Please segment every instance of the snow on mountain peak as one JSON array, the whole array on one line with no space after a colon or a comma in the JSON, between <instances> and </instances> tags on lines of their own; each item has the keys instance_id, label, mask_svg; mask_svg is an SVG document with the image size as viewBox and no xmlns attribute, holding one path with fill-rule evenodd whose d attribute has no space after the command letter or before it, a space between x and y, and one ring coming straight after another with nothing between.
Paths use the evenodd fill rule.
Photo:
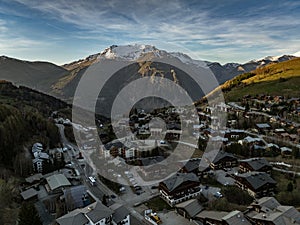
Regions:
<instances>
[{"instance_id":1,"label":"snow on mountain peak","mask_svg":"<svg viewBox=\"0 0 300 225\"><path fill-rule=\"evenodd\" d=\"M155 47L151 45L142 45L137 44L133 45L129 45L121 46L113 45L101 52L98 58L114 59L118 59L135 60L147 53L151 52L159 54L159 50Z\"/></svg>"}]
</instances>

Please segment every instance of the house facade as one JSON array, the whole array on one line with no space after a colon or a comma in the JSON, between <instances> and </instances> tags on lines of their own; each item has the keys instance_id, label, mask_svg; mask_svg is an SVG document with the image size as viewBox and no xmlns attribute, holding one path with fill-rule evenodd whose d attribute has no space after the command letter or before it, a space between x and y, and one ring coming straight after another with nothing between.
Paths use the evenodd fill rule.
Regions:
<instances>
[{"instance_id":1,"label":"house facade","mask_svg":"<svg viewBox=\"0 0 300 225\"><path fill-rule=\"evenodd\" d=\"M210 163L210 167L214 170L218 170L219 169L235 167L238 165L238 161L236 157L233 154L222 151L219 151L217 155L215 157Z\"/></svg>"},{"instance_id":2,"label":"house facade","mask_svg":"<svg viewBox=\"0 0 300 225\"><path fill-rule=\"evenodd\" d=\"M240 160L239 163L239 171L240 173L255 172L265 172L269 174L271 173L272 169L272 167L268 161L264 158L249 158L251 159Z\"/></svg>"},{"instance_id":3,"label":"house facade","mask_svg":"<svg viewBox=\"0 0 300 225\"><path fill-rule=\"evenodd\" d=\"M274 195L274 193L276 189L276 181L272 179L270 175L264 172L250 172L246 173L234 175L235 182L237 186L243 190L247 191L252 197L257 198L257 197L270 196Z\"/></svg>"},{"instance_id":4,"label":"house facade","mask_svg":"<svg viewBox=\"0 0 300 225\"><path fill-rule=\"evenodd\" d=\"M159 191L162 199L166 201L170 206L174 206L174 205L196 197L200 195L201 191L199 179L195 174L191 173L186 174L182 173L177 173L177 174L170 178L166 180L159 183Z\"/></svg>"}]
</instances>

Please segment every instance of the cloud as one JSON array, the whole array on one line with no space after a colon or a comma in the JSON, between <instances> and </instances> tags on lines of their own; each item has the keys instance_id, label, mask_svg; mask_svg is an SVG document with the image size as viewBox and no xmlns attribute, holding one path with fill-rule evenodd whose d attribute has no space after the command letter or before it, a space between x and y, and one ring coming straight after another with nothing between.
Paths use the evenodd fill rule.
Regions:
<instances>
[{"instance_id":1,"label":"cloud","mask_svg":"<svg viewBox=\"0 0 300 225\"><path fill-rule=\"evenodd\" d=\"M94 0L88 1L75 0L71 2L64 0L43 1L33 0L14 0L28 9L41 13L41 20L46 19L49 26L55 27L70 33L66 39L73 38L79 40L92 40L101 42L119 44L142 41L148 42L161 42L162 46L180 45L184 48L197 52L210 51L210 55L216 54L216 58L228 58L232 55L237 55L237 52L250 53L252 49L256 49L257 54L275 54L283 51L292 52L295 47L297 48L299 37L300 14L296 12L300 5L292 1L277 1L264 3L257 1L241 1L237 0L227 1L187 1L175 0L171 1L141 0L120 1L122 0L98 1ZM56 25L61 22L61 26Z\"/></svg>"}]
</instances>

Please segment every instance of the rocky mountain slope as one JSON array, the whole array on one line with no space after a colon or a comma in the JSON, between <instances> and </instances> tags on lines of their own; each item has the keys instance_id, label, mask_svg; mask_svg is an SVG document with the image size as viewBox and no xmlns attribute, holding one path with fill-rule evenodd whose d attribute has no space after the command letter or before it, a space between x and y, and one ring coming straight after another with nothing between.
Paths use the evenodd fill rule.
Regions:
<instances>
[{"instance_id":1,"label":"rocky mountain slope","mask_svg":"<svg viewBox=\"0 0 300 225\"><path fill-rule=\"evenodd\" d=\"M0 57L0 79L10 81L18 85L23 85L55 96L61 99L71 102L73 98L76 88L80 80L90 66L106 60L118 63L120 61L133 62L137 62L135 66L126 71L128 77L122 81L126 83L141 76L150 76L154 74L160 76L164 76L169 77L174 80L174 75L171 74L171 67L166 65L159 65L148 62L147 67L143 62L155 59L174 59L186 66L196 69L204 66L212 71L218 82L221 84L240 74L242 74L270 64L281 62L295 58L294 56L268 57L262 59L250 61L244 64L230 63L222 65L217 62L213 62L194 60L187 55L182 53L160 50L153 46L149 45L134 45L118 46L114 45L107 48L101 52L62 66L58 66L47 62L31 62L14 59L4 56ZM184 83L188 88L194 87L191 82L186 80L188 75L183 76L178 69L176 78L179 83ZM195 90L191 90L195 98L201 97L203 93ZM159 69L166 70L162 73L154 73L155 66L162 67ZM115 82L119 83L120 79ZM205 80L205 77L200 78ZM210 87L213 89L216 87Z\"/></svg>"}]
</instances>

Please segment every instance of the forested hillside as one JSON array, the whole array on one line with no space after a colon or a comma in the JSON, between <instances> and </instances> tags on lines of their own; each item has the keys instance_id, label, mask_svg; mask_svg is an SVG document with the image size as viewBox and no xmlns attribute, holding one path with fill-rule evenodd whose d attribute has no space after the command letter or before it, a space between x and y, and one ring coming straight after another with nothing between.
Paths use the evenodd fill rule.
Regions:
<instances>
[{"instance_id":1,"label":"forested hillside","mask_svg":"<svg viewBox=\"0 0 300 225\"><path fill-rule=\"evenodd\" d=\"M58 111L63 114L69 114L70 112L68 105L63 102L52 97L45 95L24 87L17 87L7 82L1 82L0 85L0 164L5 165L6 168L17 168L17 164L21 164L20 160L25 160L26 157L19 157L23 154L29 152L24 152L24 148L30 148L33 142L38 141L51 148L58 146L60 140L59 133L57 128L51 119L50 116L53 111ZM16 164L16 159L19 162Z\"/></svg>"}]
</instances>

